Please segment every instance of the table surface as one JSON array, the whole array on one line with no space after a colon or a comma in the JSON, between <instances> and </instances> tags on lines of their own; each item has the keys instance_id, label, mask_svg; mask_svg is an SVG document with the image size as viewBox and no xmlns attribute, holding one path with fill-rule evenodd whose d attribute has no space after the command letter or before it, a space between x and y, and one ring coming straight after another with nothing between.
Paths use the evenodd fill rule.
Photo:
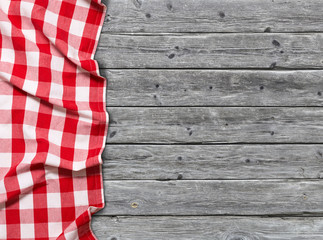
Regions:
<instances>
[{"instance_id":1,"label":"table surface","mask_svg":"<svg viewBox=\"0 0 323 240\"><path fill-rule=\"evenodd\" d=\"M107 80L107 104L110 120L103 165L106 207L93 216L92 228L99 239L116 240L215 240L274 240L300 239L323 240L323 63L323 4L321 0L297 1L293 0L111 0L106 2L108 10L95 57L99 64L101 73Z\"/></svg>"}]
</instances>

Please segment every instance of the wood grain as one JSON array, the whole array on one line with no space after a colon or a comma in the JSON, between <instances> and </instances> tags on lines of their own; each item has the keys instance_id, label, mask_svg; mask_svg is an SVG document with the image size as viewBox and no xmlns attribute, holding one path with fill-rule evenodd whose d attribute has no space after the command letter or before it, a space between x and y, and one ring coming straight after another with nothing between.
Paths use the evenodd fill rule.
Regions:
<instances>
[{"instance_id":1,"label":"wood grain","mask_svg":"<svg viewBox=\"0 0 323 240\"><path fill-rule=\"evenodd\" d=\"M283 218L237 217L215 216L144 216L124 216L108 217L94 216L92 226L99 239L118 240L178 240L194 240L198 239L203 240L271 240L269 239L284 240L298 239L307 240L321 240L323 233L323 218L319 217L311 218L289 218L285 217Z\"/></svg>"},{"instance_id":2,"label":"wood grain","mask_svg":"<svg viewBox=\"0 0 323 240\"><path fill-rule=\"evenodd\" d=\"M111 106L108 110L110 118L110 123L107 140L108 143L161 143L165 144L174 143L209 143L308 143L323 143L323 137L322 130L323 126L323 108L313 107L309 107L305 108L301 107L292 108L278 107L170 107L126 107L120 108Z\"/></svg>"},{"instance_id":3,"label":"wood grain","mask_svg":"<svg viewBox=\"0 0 323 240\"><path fill-rule=\"evenodd\" d=\"M108 79L107 94L107 105L110 106L323 106L323 71L319 70L301 71L270 71L248 70L156 70L134 69L113 70L101 69L102 75Z\"/></svg>"},{"instance_id":4,"label":"wood grain","mask_svg":"<svg viewBox=\"0 0 323 240\"><path fill-rule=\"evenodd\" d=\"M322 198L323 178L323 133L323 96L323 27L322 2L318 0L299 1L289 0L118 0L103 0L108 6L108 11L95 58L99 63L102 73L108 80L107 103L110 120L106 149L102 154L106 207L93 216L93 229L98 239L119 240L173 240L208 239L225 240L288 240L292 239L321 240L323 235L323 202Z\"/></svg>"},{"instance_id":5,"label":"wood grain","mask_svg":"<svg viewBox=\"0 0 323 240\"><path fill-rule=\"evenodd\" d=\"M122 180L120 181L105 181L105 193L106 207L97 215L303 215L311 215L322 214L323 210L322 190L323 186L323 181L319 180L208 180L178 180L172 181L136 180Z\"/></svg>"},{"instance_id":6,"label":"wood grain","mask_svg":"<svg viewBox=\"0 0 323 240\"><path fill-rule=\"evenodd\" d=\"M226 68L270 69L277 68L300 69L308 69L323 68L323 63L322 59L323 53L323 33L304 34L296 33L287 34L269 33L249 34L243 33L221 34L212 33L202 34L167 33L167 34L110 34L102 34L96 57L102 68L209 68L217 68L221 69Z\"/></svg>"},{"instance_id":7,"label":"wood grain","mask_svg":"<svg viewBox=\"0 0 323 240\"><path fill-rule=\"evenodd\" d=\"M108 145L102 155L104 161L103 168L104 178L111 180L135 180L146 179L171 180L181 179L185 180L194 179L274 179L302 178L304 179L313 178L323 178L323 159L322 155L323 145L295 145L291 144L277 145L242 145L237 145Z\"/></svg>"},{"instance_id":8,"label":"wood grain","mask_svg":"<svg viewBox=\"0 0 323 240\"><path fill-rule=\"evenodd\" d=\"M103 28L103 32L202 32L262 32L266 31L277 32L297 32L322 31L323 27L323 17L319 10L322 9L321 1L317 0L298 1L290 0L236 0L232 1L220 0L201 0L197 1L193 0L114 0L108 2L108 14Z\"/></svg>"}]
</instances>

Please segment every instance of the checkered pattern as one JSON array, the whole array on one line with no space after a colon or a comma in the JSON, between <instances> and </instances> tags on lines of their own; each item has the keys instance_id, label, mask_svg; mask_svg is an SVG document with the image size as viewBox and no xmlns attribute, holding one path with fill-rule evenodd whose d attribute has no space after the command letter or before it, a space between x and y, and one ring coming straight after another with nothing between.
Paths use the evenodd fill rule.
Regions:
<instances>
[{"instance_id":1,"label":"checkered pattern","mask_svg":"<svg viewBox=\"0 0 323 240\"><path fill-rule=\"evenodd\" d=\"M105 96L106 80L100 76L98 64L94 59L106 9L100 0L0 0L0 239L71 239L96 239L90 228L91 215L104 207L103 185L101 171L102 162L101 154L104 147L108 123L108 115L106 111Z\"/></svg>"}]
</instances>

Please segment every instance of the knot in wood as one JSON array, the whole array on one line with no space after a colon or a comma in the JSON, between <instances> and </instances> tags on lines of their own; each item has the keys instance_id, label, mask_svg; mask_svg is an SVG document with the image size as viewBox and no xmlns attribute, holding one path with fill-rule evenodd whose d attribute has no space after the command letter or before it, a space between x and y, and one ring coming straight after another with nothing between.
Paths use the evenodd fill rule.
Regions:
<instances>
[{"instance_id":1,"label":"knot in wood","mask_svg":"<svg viewBox=\"0 0 323 240\"><path fill-rule=\"evenodd\" d=\"M132 208L137 208L138 207L138 203L134 202L132 202L131 205Z\"/></svg>"}]
</instances>

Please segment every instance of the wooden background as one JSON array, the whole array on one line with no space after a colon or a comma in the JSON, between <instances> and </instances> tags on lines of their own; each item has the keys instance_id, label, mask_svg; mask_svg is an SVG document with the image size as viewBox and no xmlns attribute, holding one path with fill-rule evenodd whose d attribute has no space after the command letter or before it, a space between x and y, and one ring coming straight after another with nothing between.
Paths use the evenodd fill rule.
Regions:
<instances>
[{"instance_id":1,"label":"wooden background","mask_svg":"<svg viewBox=\"0 0 323 240\"><path fill-rule=\"evenodd\" d=\"M110 121L106 147L103 154L106 207L93 216L92 228L99 239L112 240L252 240L323 239L323 14L323 2L319 0L112 0L104 2L109 6L96 55L102 74L108 79L107 102Z\"/></svg>"}]
</instances>

